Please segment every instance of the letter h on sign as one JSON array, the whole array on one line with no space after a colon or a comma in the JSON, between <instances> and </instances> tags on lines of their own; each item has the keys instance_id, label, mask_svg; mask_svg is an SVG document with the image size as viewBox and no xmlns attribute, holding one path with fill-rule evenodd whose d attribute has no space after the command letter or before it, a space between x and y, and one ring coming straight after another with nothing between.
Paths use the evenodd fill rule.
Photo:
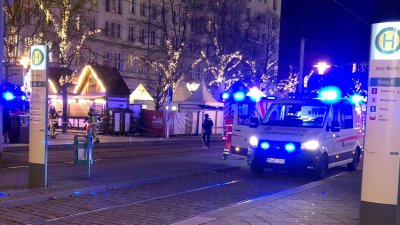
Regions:
<instances>
[{"instance_id":1,"label":"letter h on sign","mask_svg":"<svg viewBox=\"0 0 400 225\"><path fill-rule=\"evenodd\" d=\"M384 33L383 38L383 48L386 48L386 44L388 41L391 45L391 48L394 48L395 44L395 34L392 34L392 35L391 39L387 38L387 33Z\"/></svg>"}]
</instances>

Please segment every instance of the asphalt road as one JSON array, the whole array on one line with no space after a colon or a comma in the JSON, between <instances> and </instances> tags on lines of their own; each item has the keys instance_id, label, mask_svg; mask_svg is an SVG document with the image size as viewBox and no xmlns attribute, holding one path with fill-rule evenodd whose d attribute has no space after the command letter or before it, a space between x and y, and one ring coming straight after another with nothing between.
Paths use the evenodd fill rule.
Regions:
<instances>
[{"instance_id":1,"label":"asphalt road","mask_svg":"<svg viewBox=\"0 0 400 225\"><path fill-rule=\"evenodd\" d=\"M120 189L102 190L83 195L77 193L70 197L50 199L46 201L4 208L0 208L0 224L168 224L176 222L220 208L302 185L313 181L312 176L306 173L289 174L288 172L267 170L262 177L253 177L243 157L230 157L227 161L220 160L222 146L217 146L207 151L201 150L200 146L188 144L176 147L166 146L132 151L128 149L103 149L96 152L92 173L92 180L85 179L85 173L84 168L71 164L71 151L55 151L49 153L49 179L50 189L73 188L125 182L130 181L147 181ZM18 152L4 158L0 172L1 181L0 188L17 188L23 186L25 181L27 152ZM339 168L330 171L330 175L346 172L344 168Z\"/></svg>"}]
</instances>

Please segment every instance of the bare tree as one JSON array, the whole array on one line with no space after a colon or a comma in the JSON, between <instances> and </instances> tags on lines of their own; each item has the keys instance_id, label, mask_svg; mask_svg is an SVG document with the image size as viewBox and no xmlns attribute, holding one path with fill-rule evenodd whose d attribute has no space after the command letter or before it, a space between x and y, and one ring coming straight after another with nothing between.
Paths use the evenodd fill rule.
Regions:
<instances>
[{"instance_id":1,"label":"bare tree","mask_svg":"<svg viewBox=\"0 0 400 225\"><path fill-rule=\"evenodd\" d=\"M146 71L146 81L148 89L155 99L155 106L156 110L160 110L166 99L169 88L175 89L184 77L183 69L185 64L182 57L185 52L187 47L186 43L190 41L191 33L189 28L193 7L193 3L190 1L168 0L154 0L144 13L148 14L149 20L146 22L138 21L138 26L141 27L139 39L140 46L131 46L135 51L139 51L135 59L140 61L147 66ZM147 36L143 27L147 25ZM147 53L143 55L144 50L147 49Z\"/></svg>"},{"instance_id":2,"label":"bare tree","mask_svg":"<svg viewBox=\"0 0 400 225\"><path fill-rule=\"evenodd\" d=\"M248 22L248 26L245 32L245 37L242 46L243 57L245 58L245 63L242 70L247 76L243 76L244 80L250 83L259 85L262 90L269 92L273 91L273 90L276 85L279 47L279 20L278 15L271 11L267 11L267 12L256 15Z\"/></svg>"},{"instance_id":3,"label":"bare tree","mask_svg":"<svg viewBox=\"0 0 400 225\"><path fill-rule=\"evenodd\" d=\"M54 34L54 43L53 47L56 48L59 54L59 62L62 67L66 68L70 66L74 58L79 56L82 46L87 38L101 31L85 25L83 18L90 12L93 2L92 0L36 0L39 7L45 17L45 22L52 26ZM72 80L72 76L67 74L63 74L60 80L60 83L62 87L63 111L63 115L62 120L63 124L62 129L63 133L66 133L68 124L67 111L67 86Z\"/></svg>"},{"instance_id":4,"label":"bare tree","mask_svg":"<svg viewBox=\"0 0 400 225\"><path fill-rule=\"evenodd\" d=\"M199 59L193 63L193 67L203 62L205 66L204 70L212 75L213 79L210 84L222 85L228 87L239 79L234 69L239 65L242 59L242 55L240 51L240 44L242 41L242 36L243 14L248 2L244 0L218 0L214 1L209 1L205 15L206 24L203 24L204 28L203 27L204 34L198 37L206 40L202 47Z\"/></svg>"},{"instance_id":5,"label":"bare tree","mask_svg":"<svg viewBox=\"0 0 400 225\"><path fill-rule=\"evenodd\" d=\"M10 64L17 64L20 56L27 55L30 48L34 43L47 43L43 34L48 31L47 24L40 22L44 20L44 16L38 10L34 1L30 0L4 0L5 20L5 41L6 61Z\"/></svg>"}]
</instances>

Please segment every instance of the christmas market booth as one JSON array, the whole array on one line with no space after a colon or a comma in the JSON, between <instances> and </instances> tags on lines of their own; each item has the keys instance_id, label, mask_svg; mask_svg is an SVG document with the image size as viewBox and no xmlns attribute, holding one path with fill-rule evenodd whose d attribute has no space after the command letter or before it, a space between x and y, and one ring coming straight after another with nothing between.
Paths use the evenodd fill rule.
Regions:
<instances>
[{"instance_id":1,"label":"christmas market booth","mask_svg":"<svg viewBox=\"0 0 400 225\"><path fill-rule=\"evenodd\" d=\"M131 112L128 108L128 102L130 91L117 69L113 68L95 65L87 65L73 73L71 80L67 86L68 94L68 109L69 127L76 128L82 128L86 125L84 121L90 106L94 107L102 120L100 130L105 134L110 133L121 134L130 132ZM62 102L61 87L60 83L57 79L61 78L61 74L49 75L49 90L51 102L56 107L57 111L62 111ZM58 121L60 125L61 120Z\"/></svg>"},{"instance_id":2,"label":"christmas market booth","mask_svg":"<svg viewBox=\"0 0 400 225\"><path fill-rule=\"evenodd\" d=\"M223 129L223 104L215 99L208 90L203 79L196 91L194 91L192 95L188 95L184 100L177 100L172 103L173 106L177 105L177 109L175 109L179 112L174 115L175 130L182 126L178 126L178 124L185 124L186 134L188 129L190 129L192 134L200 134L202 131L202 122L204 119L204 115L208 114L213 121L214 122L213 133L222 133Z\"/></svg>"}]
</instances>

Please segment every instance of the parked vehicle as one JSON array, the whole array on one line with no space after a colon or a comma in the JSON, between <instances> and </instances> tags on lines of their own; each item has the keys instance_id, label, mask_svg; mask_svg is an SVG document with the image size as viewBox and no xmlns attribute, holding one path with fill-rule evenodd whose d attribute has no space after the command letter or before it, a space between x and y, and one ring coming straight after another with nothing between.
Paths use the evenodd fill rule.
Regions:
<instances>
[{"instance_id":1,"label":"parked vehicle","mask_svg":"<svg viewBox=\"0 0 400 225\"><path fill-rule=\"evenodd\" d=\"M256 134L249 139L250 145L248 153L248 162L253 173L258 174L262 173L265 167L274 168L284 167L292 169L312 169L317 179L325 178L328 168L346 164L349 170L355 170L359 163L362 152L364 140L363 115L360 105L355 105L350 101L346 99L342 100L335 104L328 104L316 99L283 99L274 101L264 118L256 130Z\"/></svg>"}]
</instances>

